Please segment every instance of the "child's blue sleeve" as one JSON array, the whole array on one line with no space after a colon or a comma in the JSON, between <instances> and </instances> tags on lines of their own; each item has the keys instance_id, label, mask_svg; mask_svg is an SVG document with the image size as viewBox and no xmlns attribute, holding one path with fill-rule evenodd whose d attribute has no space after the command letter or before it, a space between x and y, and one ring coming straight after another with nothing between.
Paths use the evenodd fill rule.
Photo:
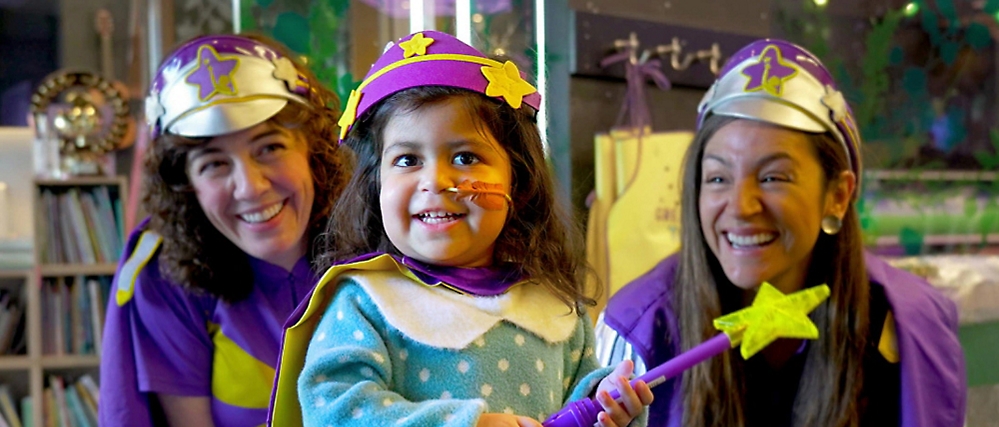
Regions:
<instances>
[{"instance_id":1,"label":"child's blue sleeve","mask_svg":"<svg viewBox=\"0 0 999 427\"><path fill-rule=\"evenodd\" d=\"M590 317L586 315L580 319L584 325L583 329L584 337L581 348L571 350L581 355L575 373L572 379L572 392L564 404L584 398L594 398L600 382L611 373L616 366L601 367L595 355L595 336ZM631 427L643 427L647 425L648 419L648 408L646 407L639 415L635 417L629 425Z\"/></svg>"},{"instance_id":2,"label":"child's blue sleeve","mask_svg":"<svg viewBox=\"0 0 999 427\"><path fill-rule=\"evenodd\" d=\"M442 399L411 402L405 398L405 390L396 390L393 386L393 367L383 334L387 329L376 307L360 287L351 282L345 282L340 288L319 323L309 345L304 366L298 381L298 392L305 426L428 426L474 426L487 405L482 399Z\"/></svg>"}]
</instances>

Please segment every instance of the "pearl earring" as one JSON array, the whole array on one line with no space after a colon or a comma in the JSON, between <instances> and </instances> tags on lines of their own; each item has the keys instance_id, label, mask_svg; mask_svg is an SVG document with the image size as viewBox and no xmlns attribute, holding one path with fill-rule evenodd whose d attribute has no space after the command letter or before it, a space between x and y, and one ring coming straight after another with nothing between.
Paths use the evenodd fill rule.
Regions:
<instances>
[{"instance_id":1,"label":"pearl earring","mask_svg":"<svg viewBox=\"0 0 999 427\"><path fill-rule=\"evenodd\" d=\"M821 227L822 231L829 235L835 235L841 230L842 226L842 219L834 215L828 215L823 217L821 223Z\"/></svg>"}]
</instances>

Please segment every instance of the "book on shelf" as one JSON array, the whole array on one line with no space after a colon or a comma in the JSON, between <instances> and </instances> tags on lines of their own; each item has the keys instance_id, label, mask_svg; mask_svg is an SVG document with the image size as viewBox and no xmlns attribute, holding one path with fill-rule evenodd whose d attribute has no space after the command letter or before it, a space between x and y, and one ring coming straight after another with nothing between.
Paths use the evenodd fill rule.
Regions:
<instances>
[{"instance_id":1,"label":"book on shelf","mask_svg":"<svg viewBox=\"0 0 999 427\"><path fill-rule=\"evenodd\" d=\"M17 354L22 345L24 324L24 310L15 294L5 290L0 290L0 354Z\"/></svg>"},{"instance_id":2,"label":"book on shelf","mask_svg":"<svg viewBox=\"0 0 999 427\"><path fill-rule=\"evenodd\" d=\"M71 424L77 427L91 427L95 425L97 421L89 419L75 387L71 386L67 386L65 389L65 396L67 404L68 415L73 422Z\"/></svg>"},{"instance_id":3,"label":"book on shelf","mask_svg":"<svg viewBox=\"0 0 999 427\"><path fill-rule=\"evenodd\" d=\"M0 385L0 411L7 423L11 427L22 427L22 423L14 405L14 402L8 386L4 384L5 385Z\"/></svg>"},{"instance_id":4,"label":"book on shelf","mask_svg":"<svg viewBox=\"0 0 999 427\"><path fill-rule=\"evenodd\" d=\"M107 293L105 293L101 284L98 280L91 278L87 280L88 293L90 300L90 319L93 341L93 347L98 357L101 353L102 343L102 334L105 316L104 313Z\"/></svg>"},{"instance_id":5,"label":"book on shelf","mask_svg":"<svg viewBox=\"0 0 999 427\"><path fill-rule=\"evenodd\" d=\"M113 197L107 185L75 187L60 191L43 187L40 194L39 213L38 217L43 221L38 227L40 242L43 246L39 251L41 260L46 263L58 264L65 263L78 263L89 264L118 262L123 245L122 222L119 197Z\"/></svg>"},{"instance_id":6,"label":"book on shelf","mask_svg":"<svg viewBox=\"0 0 999 427\"><path fill-rule=\"evenodd\" d=\"M54 417L57 421L57 425L60 427L71 427L72 423L70 416L65 394L65 387L63 378L52 374L49 378L49 386L52 391Z\"/></svg>"},{"instance_id":7,"label":"book on shelf","mask_svg":"<svg viewBox=\"0 0 999 427\"><path fill-rule=\"evenodd\" d=\"M42 353L48 355L58 355L75 354L80 355L99 354L104 317L104 309L113 276L81 276L45 278L41 288L42 324L43 333Z\"/></svg>"},{"instance_id":8,"label":"book on shelf","mask_svg":"<svg viewBox=\"0 0 999 427\"><path fill-rule=\"evenodd\" d=\"M20 403L21 411L21 420L23 425L29 427L34 425L34 417L32 400L31 396L26 396L21 399Z\"/></svg>"},{"instance_id":9,"label":"book on shelf","mask_svg":"<svg viewBox=\"0 0 999 427\"><path fill-rule=\"evenodd\" d=\"M49 377L48 385L43 392L43 405L44 409L43 420L45 426L62 427L85 427L98 426L97 416L98 388L90 374L84 374L74 382L62 377L54 375ZM28 410L22 410L26 413L30 412L31 401L28 401ZM27 424L28 415L23 418Z\"/></svg>"},{"instance_id":10,"label":"book on shelf","mask_svg":"<svg viewBox=\"0 0 999 427\"><path fill-rule=\"evenodd\" d=\"M54 397L53 391L51 387L46 387L43 393L42 398L43 400L41 416L45 427L59 427L59 421L56 403Z\"/></svg>"},{"instance_id":11,"label":"book on shelf","mask_svg":"<svg viewBox=\"0 0 999 427\"><path fill-rule=\"evenodd\" d=\"M79 396L88 417L93 420L95 425L97 424L97 419L98 415L97 408L96 397L92 396L88 389L82 385L81 381L78 380L73 386L76 390L78 396Z\"/></svg>"},{"instance_id":12,"label":"book on shelf","mask_svg":"<svg viewBox=\"0 0 999 427\"><path fill-rule=\"evenodd\" d=\"M95 407L99 404L99 388L97 382L89 374L85 374L78 379L78 383L82 385L82 387L86 389L88 393L91 397L94 403Z\"/></svg>"}]
</instances>

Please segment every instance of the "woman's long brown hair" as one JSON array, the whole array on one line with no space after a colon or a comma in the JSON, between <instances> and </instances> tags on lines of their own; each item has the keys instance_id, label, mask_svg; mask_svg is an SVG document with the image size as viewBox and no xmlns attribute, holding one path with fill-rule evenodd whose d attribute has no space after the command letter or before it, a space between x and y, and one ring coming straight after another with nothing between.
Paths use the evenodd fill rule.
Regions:
<instances>
[{"instance_id":1,"label":"woman's long brown hair","mask_svg":"<svg viewBox=\"0 0 999 427\"><path fill-rule=\"evenodd\" d=\"M831 290L829 301L819 306L810 316L820 332L820 337L809 350L794 405L793 426L857 426L861 415L858 400L863 384L863 361L867 340L869 317L869 284L864 264L860 225L856 209L851 205L844 217L841 231L835 235L821 234L814 248L806 286L827 283ZM685 157L683 172L680 261L674 291L682 350L688 350L718 333L711 324L714 318L741 308L743 301L742 291L730 282L704 239L698 211L702 172L701 165L706 144L719 129L737 119L711 115L697 134ZM733 352L726 352L687 371L682 378L684 427L740 427L746 425L744 361ZM808 134L823 170L827 188L830 178L849 168L842 146L829 134Z\"/></svg>"}]
</instances>

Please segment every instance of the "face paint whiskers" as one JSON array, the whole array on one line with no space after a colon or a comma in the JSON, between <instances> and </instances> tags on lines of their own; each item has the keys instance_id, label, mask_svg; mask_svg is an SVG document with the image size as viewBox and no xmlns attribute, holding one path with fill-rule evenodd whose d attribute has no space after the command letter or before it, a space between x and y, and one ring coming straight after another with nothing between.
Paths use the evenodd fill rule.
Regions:
<instances>
[{"instance_id":1,"label":"face paint whiskers","mask_svg":"<svg viewBox=\"0 0 999 427\"><path fill-rule=\"evenodd\" d=\"M512 199L503 189L503 185L477 181L464 180L455 187L446 188L446 191L450 192L457 193L457 200L466 199L487 210L502 210L508 203L512 208ZM502 196L502 200L498 199Z\"/></svg>"}]
</instances>

